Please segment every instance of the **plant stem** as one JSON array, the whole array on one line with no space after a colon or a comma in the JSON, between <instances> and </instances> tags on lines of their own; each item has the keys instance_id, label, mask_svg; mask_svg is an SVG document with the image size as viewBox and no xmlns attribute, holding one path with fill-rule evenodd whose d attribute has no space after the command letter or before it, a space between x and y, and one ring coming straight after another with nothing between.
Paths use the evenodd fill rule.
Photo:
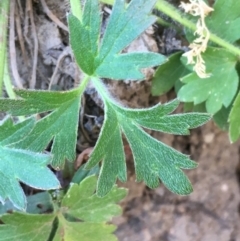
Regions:
<instances>
[{"instance_id":1,"label":"plant stem","mask_svg":"<svg viewBox=\"0 0 240 241\"><path fill-rule=\"evenodd\" d=\"M160 11L178 22L184 26L190 29L195 32L196 30L196 25L186 17L184 17L180 11L178 9L174 7L165 0L158 0L155 7ZM210 40L220 46L226 49L230 52L236 55L239 55L240 57L240 49L229 43L223 39L211 33L210 36Z\"/></svg>"},{"instance_id":2,"label":"plant stem","mask_svg":"<svg viewBox=\"0 0 240 241\"><path fill-rule=\"evenodd\" d=\"M4 83L5 89L7 93L9 98L12 99L16 99L17 97L13 89L13 87L9 73L7 57L6 58L4 66ZM23 116L18 116L19 121L24 121L26 118Z\"/></svg>"},{"instance_id":3,"label":"plant stem","mask_svg":"<svg viewBox=\"0 0 240 241\"><path fill-rule=\"evenodd\" d=\"M99 92L100 96L104 99L102 100L108 99L108 94L109 94L101 79L97 77L93 77L95 78L91 78L92 81L96 89Z\"/></svg>"},{"instance_id":4,"label":"plant stem","mask_svg":"<svg viewBox=\"0 0 240 241\"><path fill-rule=\"evenodd\" d=\"M90 76L86 75L85 76L78 88L80 94L82 94L84 91L90 79Z\"/></svg>"},{"instance_id":5,"label":"plant stem","mask_svg":"<svg viewBox=\"0 0 240 241\"><path fill-rule=\"evenodd\" d=\"M70 0L70 4L71 10L73 15L79 19L81 22L82 18L82 12L81 1L79 0Z\"/></svg>"},{"instance_id":6,"label":"plant stem","mask_svg":"<svg viewBox=\"0 0 240 241\"><path fill-rule=\"evenodd\" d=\"M7 40L8 20L8 16L10 4L10 0L1 0L0 5L0 95L1 97L3 93L2 90L3 82L6 89L6 91L8 95L11 99L15 99L16 98L16 94L14 93L12 84L8 69L7 50ZM21 116L17 117L22 122L25 118Z\"/></svg>"},{"instance_id":7,"label":"plant stem","mask_svg":"<svg viewBox=\"0 0 240 241\"><path fill-rule=\"evenodd\" d=\"M91 78L91 79L97 91L100 95L102 98L105 104L105 100L106 101L110 103L111 102L112 104L116 103L116 100L113 98L112 97L109 91L106 86L101 79L97 77L95 77Z\"/></svg>"},{"instance_id":8,"label":"plant stem","mask_svg":"<svg viewBox=\"0 0 240 241\"><path fill-rule=\"evenodd\" d=\"M16 95L14 91L13 92L13 87L9 73L8 67L7 56L6 58L4 68L4 84L6 91L8 95L11 99L15 99L16 97Z\"/></svg>"},{"instance_id":9,"label":"plant stem","mask_svg":"<svg viewBox=\"0 0 240 241\"><path fill-rule=\"evenodd\" d=\"M9 0L1 0L0 3L0 96L2 96L2 90L4 75L6 59L6 53L7 39L8 21L8 15L10 3Z\"/></svg>"},{"instance_id":10,"label":"plant stem","mask_svg":"<svg viewBox=\"0 0 240 241\"><path fill-rule=\"evenodd\" d=\"M155 8L159 10L160 11L178 22L184 26L194 31L196 31L196 27L195 23L191 22L190 20L183 16L181 12L176 8L164 0L158 0L155 6Z\"/></svg>"}]
</instances>

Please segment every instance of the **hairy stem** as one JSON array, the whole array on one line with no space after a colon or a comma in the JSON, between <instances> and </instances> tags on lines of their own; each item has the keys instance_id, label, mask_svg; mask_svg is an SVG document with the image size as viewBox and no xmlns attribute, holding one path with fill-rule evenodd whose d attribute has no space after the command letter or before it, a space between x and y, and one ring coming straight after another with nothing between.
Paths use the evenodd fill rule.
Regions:
<instances>
[{"instance_id":1,"label":"hairy stem","mask_svg":"<svg viewBox=\"0 0 240 241\"><path fill-rule=\"evenodd\" d=\"M92 77L91 80L93 83L98 93L99 93L103 100L104 104L106 104L106 102L112 105L113 106L121 106L121 103L116 100L116 99L112 97L111 93L109 91L106 86L100 78L96 77Z\"/></svg>"},{"instance_id":2,"label":"hairy stem","mask_svg":"<svg viewBox=\"0 0 240 241\"><path fill-rule=\"evenodd\" d=\"M79 85L78 89L81 95L83 93L86 88L87 85L90 79L90 76L86 75L85 76L83 80L82 80L80 85Z\"/></svg>"},{"instance_id":3,"label":"hairy stem","mask_svg":"<svg viewBox=\"0 0 240 241\"><path fill-rule=\"evenodd\" d=\"M16 95L13 89L13 87L9 73L7 58L6 58L4 66L4 85L7 93L9 97L9 98L14 99L16 98Z\"/></svg>"},{"instance_id":4,"label":"hairy stem","mask_svg":"<svg viewBox=\"0 0 240 241\"><path fill-rule=\"evenodd\" d=\"M7 47L7 39L8 21L8 15L10 3L9 0L1 0L0 3L0 96L2 96L2 89L4 77L5 68Z\"/></svg>"},{"instance_id":5,"label":"hairy stem","mask_svg":"<svg viewBox=\"0 0 240 241\"><path fill-rule=\"evenodd\" d=\"M101 79L97 77L95 77L91 78L91 79L96 89L100 95L103 99L104 100L112 98L110 96L110 94L106 87L103 83Z\"/></svg>"}]
</instances>

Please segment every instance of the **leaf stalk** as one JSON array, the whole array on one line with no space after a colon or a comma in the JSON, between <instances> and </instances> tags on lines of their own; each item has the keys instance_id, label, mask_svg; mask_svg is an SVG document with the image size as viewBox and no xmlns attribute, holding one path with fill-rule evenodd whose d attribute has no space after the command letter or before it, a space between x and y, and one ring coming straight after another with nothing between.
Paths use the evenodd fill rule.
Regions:
<instances>
[{"instance_id":1,"label":"leaf stalk","mask_svg":"<svg viewBox=\"0 0 240 241\"><path fill-rule=\"evenodd\" d=\"M6 60L6 55L7 49L6 51L7 43L7 33L8 27L7 29L8 23L8 14L9 10L10 2L9 0L2 0L0 3L0 96L2 96L2 89L4 76Z\"/></svg>"},{"instance_id":2,"label":"leaf stalk","mask_svg":"<svg viewBox=\"0 0 240 241\"><path fill-rule=\"evenodd\" d=\"M90 79L90 76L86 75L85 74L84 78L78 88L78 89L80 93L81 94L82 94L86 87Z\"/></svg>"}]
</instances>

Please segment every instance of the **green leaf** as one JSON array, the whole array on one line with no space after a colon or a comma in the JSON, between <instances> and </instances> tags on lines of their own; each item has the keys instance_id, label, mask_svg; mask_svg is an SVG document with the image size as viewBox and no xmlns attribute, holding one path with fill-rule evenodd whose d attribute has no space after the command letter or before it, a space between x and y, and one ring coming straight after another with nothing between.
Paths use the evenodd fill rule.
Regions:
<instances>
[{"instance_id":1,"label":"green leaf","mask_svg":"<svg viewBox=\"0 0 240 241\"><path fill-rule=\"evenodd\" d=\"M206 18L206 24L210 31L218 36L223 39L227 41L232 43L239 39L240 37L239 24L240 26L240 16L239 7L240 1L238 0L216 0L214 6L213 5L214 10L209 17Z\"/></svg>"},{"instance_id":2,"label":"green leaf","mask_svg":"<svg viewBox=\"0 0 240 241\"><path fill-rule=\"evenodd\" d=\"M10 241L14 240L19 241L47 241L52 228L52 223L54 219L54 215L47 214L45 215L30 214L22 213L16 213L18 212L11 214L6 214L1 217L0 216L1 221L5 224L0 225L0 241Z\"/></svg>"},{"instance_id":3,"label":"green leaf","mask_svg":"<svg viewBox=\"0 0 240 241\"><path fill-rule=\"evenodd\" d=\"M77 240L86 241L117 241L117 237L116 236L112 234L116 229L117 228L113 225L108 225L100 223L80 223L70 222L65 219L61 219L61 221L55 237L54 237L53 241L59 241L66 240L73 241Z\"/></svg>"},{"instance_id":4,"label":"green leaf","mask_svg":"<svg viewBox=\"0 0 240 241\"><path fill-rule=\"evenodd\" d=\"M233 43L239 39L240 39L240 33L238 27L240 23L240 14L238 10L240 2L239 0L228 0L230 1L222 0L215 0L214 3L213 7L214 11L213 11L205 18L205 22L207 27L210 31L212 34L216 35L225 41L232 43ZM189 42L193 42L194 39L196 39L196 35L194 33L192 29L186 28L185 29L185 35L187 39ZM192 22L196 24L198 19L198 17L189 15L188 17L191 21ZM212 46L215 45L214 41L208 44ZM207 4L209 5L209 3L207 0Z\"/></svg>"},{"instance_id":5,"label":"green leaf","mask_svg":"<svg viewBox=\"0 0 240 241\"><path fill-rule=\"evenodd\" d=\"M165 62L165 57L155 53L131 53L127 54L115 55L104 59L97 69L96 72L97 76L101 77L114 79L139 80L144 79L145 76L141 73L139 69L145 68L158 65L159 64Z\"/></svg>"},{"instance_id":6,"label":"green leaf","mask_svg":"<svg viewBox=\"0 0 240 241\"><path fill-rule=\"evenodd\" d=\"M135 164L137 181L144 181L151 188L155 188L159 186L159 177L161 180L169 190L173 192L181 195L185 195L190 193L193 191L190 182L184 173L179 169L182 168L189 169L197 167L196 163L190 161L189 157L180 153L160 142L156 140L147 134L140 128L134 123L130 125L123 125L123 131L126 136L132 150Z\"/></svg>"},{"instance_id":7,"label":"green leaf","mask_svg":"<svg viewBox=\"0 0 240 241\"><path fill-rule=\"evenodd\" d=\"M218 48L213 48L209 47L206 52L202 56L206 63L207 70L206 72L212 75L208 78L202 79L198 77L196 73L192 73L181 79L186 84L178 91L178 97L180 101L187 102L193 102L195 105L206 101L206 108L208 112L214 114L218 112L223 106L228 107L231 103L236 93L238 86L238 76L237 72L235 68L237 60L237 57L230 53L226 50ZM185 57L183 61L186 61Z\"/></svg>"},{"instance_id":8,"label":"green leaf","mask_svg":"<svg viewBox=\"0 0 240 241\"><path fill-rule=\"evenodd\" d=\"M72 161L75 160L75 152L80 104L81 90L80 88L69 91L61 92L22 90L17 90L16 94L22 98L21 100L5 99L0 99L0 110L5 111L13 115L29 115L37 113L51 112L43 118L37 121L37 122L30 134L23 140L15 144L15 148L27 149L36 152L43 151L52 140L53 140L51 151L53 155L52 163L53 167L58 168L63 167L65 159Z\"/></svg>"},{"instance_id":9,"label":"green leaf","mask_svg":"<svg viewBox=\"0 0 240 241\"><path fill-rule=\"evenodd\" d=\"M173 192L184 195L189 194L192 190L190 182L181 170L181 168L186 169L190 169L197 166L195 162L191 161L187 155L182 154L175 150L156 140L142 130L141 126L150 129L173 134L188 134L190 129L201 125L210 119L210 114L205 114L193 113L168 115L176 109L179 103L177 100L163 105L157 105L151 108L145 109L136 109L134 110L122 107L114 102L105 92L104 87L97 79L93 79L105 102L105 120L101 131L100 136L87 164L86 168L90 168L94 166L100 161L102 161L101 169L97 189L97 195L103 196L110 191L117 178L124 182L126 179L126 166L121 134L122 131L127 138L133 153L135 165L137 181L144 181L149 187L153 188L159 186L159 179Z\"/></svg>"},{"instance_id":10,"label":"green leaf","mask_svg":"<svg viewBox=\"0 0 240 241\"><path fill-rule=\"evenodd\" d=\"M26 211L27 213L36 214L45 213L53 210L53 206L51 194L50 196L49 192L41 192L27 197L27 207Z\"/></svg>"},{"instance_id":11,"label":"green leaf","mask_svg":"<svg viewBox=\"0 0 240 241\"><path fill-rule=\"evenodd\" d=\"M80 93L80 89L75 89L70 91L61 91L29 90L14 90L15 92L22 99L10 99L0 98L0 110L4 112L8 112L14 116L29 115L38 113L42 113L54 110L54 109L58 108L63 104L70 101L75 99Z\"/></svg>"},{"instance_id":12,"label":"green leaf","mask_svg":"<svg viewBox=\"0 0 240 241\"><path fill-rule=\"evenodd\" d=\"M178 80L189 72L183 64L181 63L180 59L182 55L182 52L178 52L173 54L169 57L167 62L159 66L153 78L152 83L152 87L151 89L152 95L157 96L162 95L168 92L175 84Z\"/></svg>"},{"instance_id":13,"label":"green leaf","mask_svg":"<svg viewBox=\"0 0 240 241\"><path fill-rule=\"evenodd\" d=\"M35 153L28 150L18 149L11 147L17 143L26 136L31 132L34 127L34 119L28 119L23 122L19 123L15 125L11 119L6 119L1 123L0 130L0 202L4 202L8 198L13 204L16 208L21 209L26 209L26 199L23 191L18 181L20 181L32 187L40 189L54 189L59 188L60 184L55 176L47 167L50 162L50 156L43 154Z\"/></svg>"},{"instance_id":14,"label":"green leaf","mask_svg":"<svg viewBox=\"0 0 240 241\"><path fill-rule=\"evenodd\" d=\"M2 146L5 145L9 145L20 141L26 137L32 130L35 124L35 122L33 118L30 118L22 122L17 123L15 124L11 118L7 117L1 121L0 124L0 142Z\"/></svg>"},{"instance_id":15,"label":"green leaf","mask_svg":"<svg viewBox=\"0 0 240 241\"><path fill-rule=\"evenodd\" d=\"M52 203L52 199L49 193L47 192L41 192L27 197L27 205L26 212L29 213L36 214L48 212L53 209ZM3 204L5 205L0 204L0 215L1 215L7 212L11 212L15 210L17 210L9 200L8 200Z\"/></svg>"},{"instance_id":16,"label":"green leaf","mask_svg":"<svg viewBox=\"0 0 240 241\"><path fill-rule=\"evenodd\" d=\"M51 214L30 214L13 212L13 214L6 214L0 217L0 221L4 224L0 224L0 241L14 240L21 241L60 241L64 240L71 241L79 240L84 241L117 241L116 237L113 233L117 227L113 225L108 224L113 217L121 214L121 208L116 203L123 199L126 195L126 189L114 187L109 194L102 198L97 197L95 193L97 178L94 176L89 176L82 181L79 185L74 183L71 184L63 199L54 205L54 212ZM36 211L35 206L36 202L35 198L32 203L34 212ZM41 197L46 201L46 196Z\"/></svg>"},{"instance_id":17,"label":"green leaf","mask_svg":"<svg viewBox=\"0 0 240 241\"><path fill-rule=\"evenodd\" d=\"M230 113L229 118L229 125L230 123L229 130L229 135L231 142L233 142L237 141L240 135L240 117L239 113L240 107L240 93L239 93L236 98L233 104L233 106Z\"/></svg>"},{"instance_id":18,"label":"green leaf","mask_svg":"<svg viewBox=\"0 0 240 241\"><path fill-rule=\"evenodd\" d=\"M107 240L112 241L117 241L116 237L112 233L116 230L114 225L105 224L109 222L113 217L121 214L121 210L120 206L116 205L115 203L123 199L126 195L126 190L120 188L114 187L108 195L103 198L100 198L96 196L95 192L97 180L96 176L90 176L85 179L79 184L72 184L70 188L64 197L62 201L61 208L62 213L59 217L59 226L55 236L54 241L61 240L70 240L93 241L103 241Z\"/></svg>"},{"instance_id":19,"label":"green leaf","mask_svg":"<svg viewBox=\"0 0 240 241\"><path fill-rule=\"evenodd\" d=\"M125 157L122 140L120 127L118 118L116 113L112 106L105 102L105 120L99 137L96 145L93 151L90 156L88 163L86 164L86 168L91 168L95 166L98 162L102 160L102 165L99 178L97 191L99 196L103 196L107 194L111 189L115 183L117 178L123 182L126 182L127 178L126 169Z\"/></svg>"},{"instance_id":20,"label":"green leaf","mask_svg":"<svg viewBox=\"0 0 240 241\"><path fill-rule=\"evenodd\" d=\"M68 15L68 20L70 35L70 43L77 62L81 69L88 75L114 79L132 79L134 80L143 79L144 77L140 70L148 67L155 66L165 61L165 57L156 53L137 53L121 54L121 51L126 47L154 22L157 19L149 14L154 5L157 0L132 0L126 7L125 0L116 0L105 32L102 41L99 40L100 32L100 22L101 24L99 5L97 0L87 0L83 12L83 16L81 21L74 15Z\"/></svg>"},{"instance_id":21,"label":"green leaf","mask_svg":"<svg viewBox=\"0 0 240 241\"><path fill-rule=\"evenodd\" d=\"M191 102L185 102L183 108L185 113L186 112L197 112L206 113L205 103L203 103L195 105Z\"/></svg>"},{"instance_id":22,"label":"green leaf","mask_svg":"<svg viewBox=\"0 0 240 241\"><path fill-rule=\"evenodd\" d=\"M101 22L99 8L99 2L96 0L90 0L92 1L87 0L84 5L83 14L81 21L79 21L78 17L71 14L68 15L68 22L70 34L70 42L76 61L80 67L86 74L91 75L95 72L94 63L98 52L98 48L99 34Z\"/></svg>"},{"instance_id":23,"label":"green leaf","mask_svg":"<svg viewBox=\"0 0 240 241\"><path fill-rule=\"evenodd\" d=\"M134 110L128 109L119 108L118 111L124 116L133 119L139 125L152 130L160 131L166 133L178 135L186 135L190 134L189 129L195 128L200 126L204 123L209 120L210 115L203 113L194 113L178 114L168 115L176 109L179 105L179 101L175 100L164 105L160 104L154 106L154 107L141 110L141 109Z\"/></svg>"},{"instance_id":24,"label":"green leaf","mask_svg":"<svg viewBox=\"0 0 240 241\"><path fill-rule=\"evenodd\" d=\"M73 183L77 183L78 184L87 177L93 175L98 175L100 169L98 165L97 165L93 168L89 170L86 170L85 168L85 164L81 166L75 173L73 177L71 182Z\"/></svg>"},{"instance_id":25,"label":"green leaf","mask_svg":"<svg viewBox=\"0 0 240 241\"><path fill-rule=\"evenodd\" d=\"M96 176L89 176L83 180L80 184L72 184L70 188L64 197L62 201L62 209L64 215L70 215L70 216L81 220L85 222L96 223L100 223L110 221L113 217L121 214L121 210L120 206L119 206L114 203L121 201L126 195L126 190L120 188L114 187L106 197L100 198L95 194L97 180Z\"/></svg>"},{"instance_id":26,"label":"green leaf","mask_svg":"<svg viewBox=\"0 0 240 241\"><path fill-rule=\"evenodd\" d=\"M213 117L213 119L219 128L220 128L225 131L228 131L229 127L229 125L228 121L230 112L232 108L232 105L228 106L230 107L227 107L227 108L223 106L221 110L216 113Z\"/></svg>"},{"instance_id":27,"label":"green leaf","mask_svg":"<svg viewBox=\"0 0 240 241\"><path fill-rule=\"evenodd\" d=\"M1 174L0 181L0 201L3 203L6 198L9 198L12 203L19 209L25 209L26 203L25 196L20 185L18 181L24 182L26 184L32 187L40 189L54 189L59 188L59 183L53 174L46 166L50 162L49 157L41 154L38 154L26 151L9 148L0 147L1 156L0 173Z\"/></svg>"}]
</instances>

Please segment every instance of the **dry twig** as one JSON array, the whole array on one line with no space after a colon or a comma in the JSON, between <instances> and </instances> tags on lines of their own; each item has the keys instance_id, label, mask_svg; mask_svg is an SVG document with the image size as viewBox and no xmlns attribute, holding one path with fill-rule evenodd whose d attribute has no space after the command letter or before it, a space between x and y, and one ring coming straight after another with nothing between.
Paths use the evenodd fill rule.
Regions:
<instances>
[{"instance_id":1,"label":"dry twig","mask_svg":"<svg viewBox=\"0 0 240 241\"><path fill-rule=\"evenodd\" d=\"M24 26L23 36L24 36L26 42L29 46L29 48L32 56L32 45L30 39L28 37L29 21L29 11L26 5L25 11Z\"/></svg>"},{"instance_id":2,"label":"dry twig","mask_svg":"<svg viewBox=\"0 0 240 241\"><path fill-rule=\"evenodd\" d=\"M58 58L55 69L54 68L54 72L51 78L48 89L51 90L51 87L53 83L55 80L58 70L59 69L61 64L65 57L71 55L71 51L70 47L66 47L63 52L62 52Z\"/></svg>"},{"instance_id":3,"label":"dry twig","mask_svg":"<svg viewBox=\"0 0 240 241\"><path fill-rule=\"evenodd\" d=\"M46 0L40 0L44 11L51 20L57 24L57 26L58 26L64 30L68 32L68 27L59 20L51 11L48 7L45 1Z\"/></svg>"},{"instance_id":4,"label":"dry twig","mask_svg":"<svg viewBox=\"0 0 240 241\"><path fill-rule=\"evenodd\" d=\"M23 58L25 64L27 64L27 57L25 47L24 41L22 33L21 25L20 22L21 24L20 14L21 8L20 10L19 4L16 4L15 15L15 22L18 38L20 45L21 50Z\"/></svg>"},{"instance_id":5,"label":"dry twig","mask_svg":"<svg viewBox=\"0 0 240 241\"><path fill-rule=\"evenodd\" d=\"M33 89L35 88L36 82L36 73L37 69L38 53L38 40L36 31L36 27L34 22L33 11L32 4L32 0L28 0L27 3L28 8L29 12L31 25L33 38L34 40L34 46L33 59L32 74L31 79L29 85L30 88Z\"/></svg>"},{"instance_id":6,"label":"dry twig","mask_svg":"<svg viewBox=\"0 0 240 241\"><path fill-rule=\"evenodd\" d=\"M15 43L15 33L14 22L15 4L15 0L11 0L10 3L10 13L9 24L10 28L9 33L9 45L10 61L12 74L15 81L16 86L21 89L23 88L22 82L17 69L16 52Z\"/></svg>"}]
</instances>

